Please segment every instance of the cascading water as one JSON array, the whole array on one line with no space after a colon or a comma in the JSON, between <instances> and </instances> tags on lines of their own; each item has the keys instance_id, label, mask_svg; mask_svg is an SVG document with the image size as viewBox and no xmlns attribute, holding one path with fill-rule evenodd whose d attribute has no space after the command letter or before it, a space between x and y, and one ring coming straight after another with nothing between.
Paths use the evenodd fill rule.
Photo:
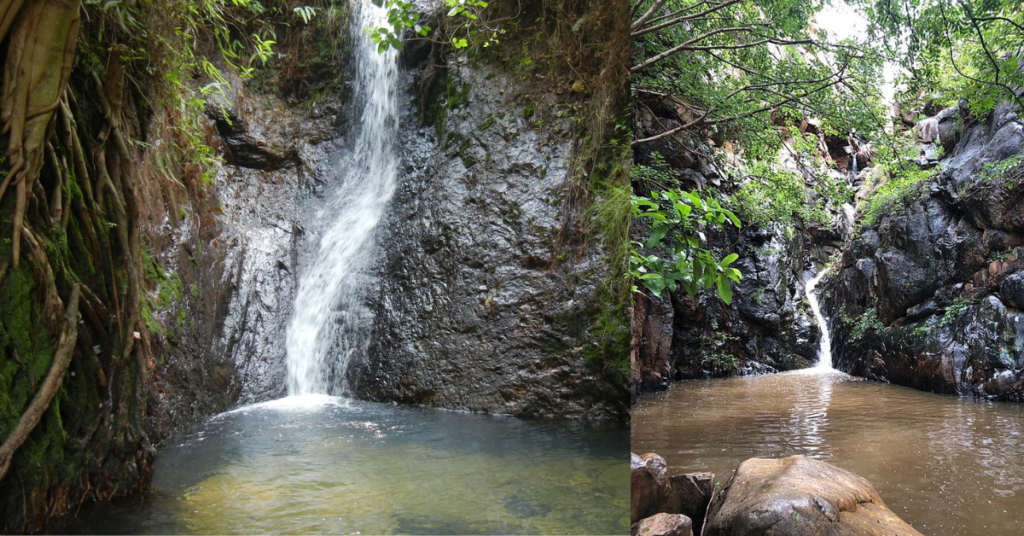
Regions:
<instances>
[{"instance_id":1,"label":"cascading water","mask_svg":"<svg viewBox=\"0 0 1024 536\"><path fill-rule=\"evenodd\" d=\"M815 288L828 271L827 267L819 273L806 284L806 295L816 322L821 334L819 353L819 360L813 369L827 371L833 370L831 354L831 341L827 323L820 310L820 306L815 292Z\"/></svg>"},{"instance_id":2,"label":"cascading water","mask_svg":"<svg viewBox=\"0 0 1024 536\"><path fill-rule=\"evenodd\" d=\"M395 189L398 171L398 159L395 149L399 123L396 89L398 80L397 55L393 49L380 54L372 40L366 37L365 28L388 25L386 10L373 5L370 0L362 0L354 37L357 75L355 100L364 104L357 140L350 154L339 160L337 176L339 189L317 216L316 221L328 222L322 230L319 245L299 283L293 317L288 328L286 345L287 387L289 395L325 394L338 387L343 393L346 389L344 372L350 359L366 347L366 330L373 316L364 304L362 291L373 282L364 269L373 247L373 234ZM340 379L333 387L329 379L332 369ZM332 364L327 362L329 356L336 361Z\"/></svg>"}]
</instances>

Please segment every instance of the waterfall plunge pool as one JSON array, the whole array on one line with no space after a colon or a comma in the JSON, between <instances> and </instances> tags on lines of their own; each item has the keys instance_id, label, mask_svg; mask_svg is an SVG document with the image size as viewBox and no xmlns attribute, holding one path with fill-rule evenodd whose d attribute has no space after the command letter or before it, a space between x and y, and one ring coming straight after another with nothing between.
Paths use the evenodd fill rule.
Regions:
<instances>
[{"instance_id":1,"label":"waterfall plunge pool","mask_svg":"<svg viewBox=\"0 0 1024 536\"><path fill-rule=\"evenodd\" d=\"M238 534L295 533L434 534L513 533L590 534L627 533L629 528L629 465L625 454L629 440L628 425L558 420L540 421L366 402L325 396L296 397L245 407L214 417L190 433L175 438L159 451L154 470L153 493L142 500L119 504L84 515L69 531L84 533Z\"/></svg>"},{"instance_id":2,"label":"waterfall plunge pool","mask_svg":"<svg viewBox=\"0 0 1024 536\"><path fill-rule=\"evenodd\" d=\"M924 534L989 535L1024 535L1024 406L958 398L879 383L860 381L841 373L810 370L761 376L679 382L665 392L642 397L632 410L632 451L638 454L654 451L668 461L670 474L711 470L723 486L741 462L752 457L776 458L799 454L826 461L864 477L876 486L888 507Z\"/></svg>"}]
</instances>

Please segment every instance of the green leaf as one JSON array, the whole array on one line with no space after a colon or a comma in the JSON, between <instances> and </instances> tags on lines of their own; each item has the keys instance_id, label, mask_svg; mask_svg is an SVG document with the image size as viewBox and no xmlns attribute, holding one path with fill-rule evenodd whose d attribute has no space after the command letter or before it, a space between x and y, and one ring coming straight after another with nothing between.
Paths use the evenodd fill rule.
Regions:
<instances>
[{"instance_id":1,"label":"green leaf","mask_svg":"<svg viewBox=\"0 0 1024 536\"><path fill-rule=\"evenodd\" d=\"M727 305L731 304L732 299L733 295L732 292L731 283L727 279L721 278L718 281L718 291L721 298Z\"/></svg>"},{"instance_id":2,"label":"green leaf","mask_svg":"<svg viewBox=\"0 0 1024 536\"><path fill-rule=\"evenodd\" d=\"M668 225L656 225L652 230L646 245L647 249L657 247L668 232L670 228Z\"/></svg>"}]
</instances>

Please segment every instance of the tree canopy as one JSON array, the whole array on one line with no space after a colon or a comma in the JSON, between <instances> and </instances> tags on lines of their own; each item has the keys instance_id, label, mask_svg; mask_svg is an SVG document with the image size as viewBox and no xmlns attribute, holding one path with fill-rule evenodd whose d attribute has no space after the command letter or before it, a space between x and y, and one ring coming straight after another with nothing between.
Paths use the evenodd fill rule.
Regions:
<instances>
[{"instance_id":1,"label":"tree canopy","mask_svg":"<svg viewBox=\"0 0 1024 536\"><path fill-rule=\"evenodd\" d=\"M918 101L930 100L941 106L953 105L962 99L974 116L983 117L1001 100L1013 100L1024 108L1020 90L1024 85L1021 60L1024 55L1024 10L1018 0L857 0L856 4L870 21L869 38L883 47L887 57L903 69L899 99L905 107L913 107Z\"/></svg>"},{"instance_id":2,"label":"tree canopy","mask_svg":"<svg viewBox=\"0 0 1024 536\"><path fill-rule=\"evenodd\" d=\"M814 15L824 6L819 0L775 0L764 2L729 0L714 2L699 0L642 0L634 2L632 33L634 40L634 87L639 105L652 98L676 100L687 112L678 126L653 136L638 137L633 144L641 144L682 131L702 128L728 132L725 137L738 140L748 153L758 154L779 148L781 141L767 130L770 125L788 117L797 121L808 116L826 119L822 127L833 134L881 129L878 88L881 84L882 55L850 40L835 41L812 24Z\"/></svg>"}]
</instances>

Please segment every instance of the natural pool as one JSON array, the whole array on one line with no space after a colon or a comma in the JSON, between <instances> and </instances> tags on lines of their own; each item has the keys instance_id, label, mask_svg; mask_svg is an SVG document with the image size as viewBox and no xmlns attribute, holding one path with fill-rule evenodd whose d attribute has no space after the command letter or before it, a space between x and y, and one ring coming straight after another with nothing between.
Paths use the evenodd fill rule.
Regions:
<instances>
[{"instance_id":1,"label":"natural pool","mask_svg":"<svg viewBox=\"0 0 1024 536\"><path fill-rule=\"evenodd\" d=\"M869 479L877 488L888 506L924 534L989 535L1024 534L1024 406L956 398L878 383L858 381L842 373L803 372L718 380L680 382L663 393L642 397L632 412L632 451L636 453L656 452L667 460L671 472L713 471L723 485L742 461L752 457L782 457L799 454L827 461Z\"/></svg>"},{"instance_id":2,"label":"natural pool","mask_svg":"<svg viewBox=\"0 0 1024 536\"><path fill-rule=\"evenodd\" d=\"M322 396L288 398L219 415L187 435L175 439L159 451L154 474L154 493L144 501L95 512L69 528L74 533L349 533L379 534L626 533L629 528L628 426L567 421L535 421L365 402Z\"/></svg>"}]
</instances>

